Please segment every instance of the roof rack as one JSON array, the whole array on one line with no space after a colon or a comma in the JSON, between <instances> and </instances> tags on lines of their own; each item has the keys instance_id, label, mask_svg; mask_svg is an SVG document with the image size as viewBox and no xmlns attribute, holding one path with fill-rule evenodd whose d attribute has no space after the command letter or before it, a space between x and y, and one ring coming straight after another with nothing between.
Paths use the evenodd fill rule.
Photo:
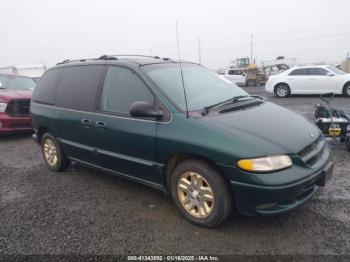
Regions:
<instances>
[{"instance_id":1,"label":"roof rack","mask_svg":"<svg viewBox=\"0 0 350 262\"><path fill-rule=\"evenodd\" d=\"M72 60L68 59L63 60L63 61L56 64L57 65L65 64L75 62L85 62L89 60L98 60L95 58L90 58L86 59L76 59Z\"/></svg>"},{"instance_id":2,"label":"roof rack","mask_svg":"<svg viewBox=\"0 0 350 262\"><path fill-rule=\"evenodd\" d=\"M103 55L101 56L97 59L104 60L118 60L116 57L107 55Z\"/></svg>"},{"instance_id":3,"label":"roof rack","mask_svg":"<svg viewBox=\"0 0 350 262\"><path fill-rule=\"evenodd\" d=\"M161 59L161 57L157 56L144 55L130 54L121 54L117 55L110 55L113 57L141 57L148 58Z\"/></svg>"},{"instance_id":4,"label":"roof rack","mask_svg":"<svg viewBox=\"0 0 350 262\"><path fill-rule=\"evenodd\" d=\"M161 59L165 61L174 61L170 58L162 58L158 56L141 55L127 54L121 54L117 55L103 55L98 58L79 59L72 60L68 59L63 60L63 61L56 64L56 65L60 65L75 62L85 62L89 60L118 60L118 57L140 57L157 59Z\"/></svg>"}]
</instances>

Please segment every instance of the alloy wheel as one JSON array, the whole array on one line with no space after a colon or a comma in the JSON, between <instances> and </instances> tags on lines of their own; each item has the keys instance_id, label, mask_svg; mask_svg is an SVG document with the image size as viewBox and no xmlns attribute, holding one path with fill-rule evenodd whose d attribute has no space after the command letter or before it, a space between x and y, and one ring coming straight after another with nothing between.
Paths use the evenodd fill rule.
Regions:
<instances>
[{"instance_id":1,"label":"alloy wheel","mask_svg":"<svg viewBox=\"0 0 350 262\"><path fill-rule=\"evenodd\" d=\"M194 172L184 172L180 177L177 184L177 191L178 197L184 209L190 214L195 217L200 218L205 218L209 216L213 212L214 206L214 195L211 187L205 178L199 174Z\"/></svg>"},{"instance_id":2,"label":"alloy wheel","mask_svg":"<svg viewBox=\"0 0 350 262\"><path fill-rule=\"evenodd\" d=\"M43 144L43 148L44 154L45 159L49 165L53 167L57 165L58 159L57 150L55 145L53 141L51 139L47 138L46 138Z\"/></svg>"},{"instance_id":3,"label":"alloy wheel","mask_svg":"<svg viewBox=\"0 0 350 262\"><path fill-rule=\"evenodd\" d=\"M283 97L287 96L288 92L288 90L287 86L281 85L283 86L279 86L276 91L277 95L281 97Z\"/></svg>"}]
</instances>

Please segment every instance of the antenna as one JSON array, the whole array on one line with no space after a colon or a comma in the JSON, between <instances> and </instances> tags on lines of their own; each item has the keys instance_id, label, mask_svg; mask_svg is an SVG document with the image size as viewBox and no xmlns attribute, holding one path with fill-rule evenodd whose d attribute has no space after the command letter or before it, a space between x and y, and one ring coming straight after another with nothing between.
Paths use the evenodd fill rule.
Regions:
<instances>
[{"instance_id":1,"label":"antenna","mask_svg":"<svg viewBox=\"0 0 350 262\"><path fill-rule=\"evenodd\" d=\"M256 64L253 62L253 35L251 32L251 41L250 48L251 50L249 51L251 51L250 64L254 64L252 63Z\"/></svg>"},{"instance_id":2,"label":"antenna","mask_svg":"<svg viewBox=\"0 0 350 262\"><path fill-rule=\"evenodd\" d=\"M185 87L183 74L182 65L180 54L179 39L178 28L178 24L176 20L176 29L177 45L178 56L179 62L181 75L183 91L184 93L185 102L186 112L186 118L189 118L188 106L187 101L187 97Z\"/></svg>"},{"instance_id":3,"label":"antenna","mask_svg":"<svg viewBox=\"0 0 350 262\"><path fill-rule=\"evenodd\" d=\"M199 64L201 64L201 40L202 39L198 38L198 57L199 55L198 60L199 60Z\"/></svg>"}]
</instances>

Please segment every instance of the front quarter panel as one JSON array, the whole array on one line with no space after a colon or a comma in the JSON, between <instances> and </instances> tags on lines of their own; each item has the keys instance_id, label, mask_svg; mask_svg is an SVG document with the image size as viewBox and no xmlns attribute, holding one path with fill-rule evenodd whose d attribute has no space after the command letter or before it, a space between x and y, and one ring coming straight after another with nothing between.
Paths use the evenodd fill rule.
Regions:
<instances>
[{"instance_id":1,"label":"front quarter panel","mask_svg":"<svg viewBox=\"0 0 350 262\"><path fill-rule=\"evenodd\" d=\"M187 118L183 113L173 113L172 120L168 123L157 123L157 161L160 163L165 163L174 156L181 153L190 154L203 157L210 160L218 165L232 168L241 154L247 156L251 155L252 156L257 154L257 149L247 144L247 141L239 139L232 139L232 136L221 131L215 128L210 128L209 126L198 119L192 118Z\"/></svg>"}]
</instances>

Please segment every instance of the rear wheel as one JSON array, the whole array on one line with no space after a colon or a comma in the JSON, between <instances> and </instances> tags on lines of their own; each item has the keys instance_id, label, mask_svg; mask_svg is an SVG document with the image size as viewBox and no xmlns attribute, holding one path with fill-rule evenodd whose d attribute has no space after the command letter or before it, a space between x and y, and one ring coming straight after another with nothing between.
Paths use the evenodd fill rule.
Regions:
<instances>
[{"instance_id":1,"label":"rear wheel","mask_svg":"<svg viewBox=\"0 0 350 262\"><path fill-rule=\"evenodd\" d=\"M348 151L350 151L350 134L349 134L346 139L345 144Z\"/></svg>"},{"instance_id":2,"label":"rear wheel","mask_svg":"<svg viewBox=\"0 0 350 262\"><path fill-rule=\"evenodd\" d=\"M196 160L187 160L187 161L180 163L175 169L171 178L171 191L173 200L183 216L191 222L197 225L205 227L213 227L218 225L224 221L231 213L232 205L231 195L227 183L218 171L210 165L202 161Z\"/></svg>"},{"instance_id":3,"label":"rear wheel","mask_svg":"<svg viewBox=\"0 0 350 262\"><path fill-rule=\"evenodd\" d=\"M286 84L280 84L275 88L275 92L276 96L281 97L279 98L284 98L289 96L290 94L290 89L288 85Z\"/></svg>"},{"instance_id":4,"label":"rear wheel","mask_svg":"<svg viewBox=\"0 0 350 262\"><path fill-rule=\"evenodd\" d=\"M343 95L349 97L350 97L350 83L348 83L344 86L343 91Z\"/></svg>"},{"instance_id":5,"label":"rear wheel","mask_svg":"<svg viewBox=\"0 0 350 262\"><path fill-rule=\"evenodd\" d=\"M256 86L256 81L252 79L248 80L247 81L247 85L248 87L252 87Z\"/></svg>"},{"instance_id":6,"label":"rear wheel","mask_svg":"<svg viewBox=\"0 0 350 262\"><path fill-rule=\"evenodd\" d=\"M49 168L50 169L54 171L61 171L65 170L68 166L69 165L69 161L66 155L62 152L60 147L57 141L53 135L49 133L45 133L42 137L41 142L41 147L43 156L46 163Z\"/></svg>"}]
</instances>

